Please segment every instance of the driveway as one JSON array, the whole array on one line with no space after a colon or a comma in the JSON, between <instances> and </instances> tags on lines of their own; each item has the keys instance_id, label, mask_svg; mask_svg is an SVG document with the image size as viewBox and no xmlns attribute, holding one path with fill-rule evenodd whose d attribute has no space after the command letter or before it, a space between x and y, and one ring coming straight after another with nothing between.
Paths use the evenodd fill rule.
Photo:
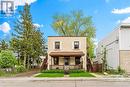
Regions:
<instances>
[{"instance_id":1,"label":"driveway","mask_svg":"<svg viewBox=\"0 0 130 87\"><path fill-rule=\"evenodd\" d=\"M16 74L15 77L29 77L33 76L33 75L38 73L39 72L41 71L38 69L32 69L32 70L22 73Z\"/></svg>"},{"instance_id":2,"label":"driveway","mask_svg":"<svg viewBox=\"0 0 130 87\"><path fill-rule=\"evenodd\" d=\"M108 79L102 78L77 78L78 79L74 78L32 78L34 77L29 78L25 77L26 78L18 77L20 78L16 77L18 78L0 78L0 87L130 87L130 80L128 77L127 79L121 78L120 79L114 78L116 79L110 78L106 78Z\"/></svg>"}]
</instances>

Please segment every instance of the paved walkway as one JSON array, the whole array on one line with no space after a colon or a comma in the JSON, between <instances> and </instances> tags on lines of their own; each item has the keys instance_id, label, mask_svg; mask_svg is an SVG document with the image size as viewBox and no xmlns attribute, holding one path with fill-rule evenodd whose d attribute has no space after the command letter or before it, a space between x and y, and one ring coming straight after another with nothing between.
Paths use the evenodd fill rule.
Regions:
<instances>
[{"instance_id":1,"label":"paved walkway","mask_svg":"<svg viewBox=\"0 0 130 87\"><path fill-rule=\"evenodd\" d=\"M24 78L20 77L18 78L1 78L0 81L0 87L130 87L130 78L117 78L119 79L115 78L117 79L113 78L31 78L33 77L29 78L25 77Z\"/></svg>"},{"instance_id":2,"label":"paved walkway","mask_svg":"<svg viewBox=\"0 0 130 87\"><path fill-rule=\"evenodd\" d=\"M104 78L105 76L101 74L91 73L93 75L98 78Z\"/></svg>"}]
</instances>

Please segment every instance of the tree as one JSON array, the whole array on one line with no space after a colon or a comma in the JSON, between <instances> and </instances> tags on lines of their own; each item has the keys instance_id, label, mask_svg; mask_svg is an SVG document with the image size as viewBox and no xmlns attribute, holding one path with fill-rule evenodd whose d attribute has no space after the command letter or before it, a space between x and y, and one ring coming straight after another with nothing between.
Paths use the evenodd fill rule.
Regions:
<instances>
[{"instance_id":1,"label":"tree","mask_svg":"<svg viewBox=\"0 0 130 87\"><path fill-rule=\"evenodd\" d=\"M0 54L0 67L3 68L13 68L17 62L15 57L12 51L6 50L2 50Z\"/></svg>"},{"instance_id":2,"label":"tree","mask_svg":"<svg viewBox=\"0 0 130 87\"><path fill-rule=\"evenodd\" d=\"M94 26L92 21L92 17L90 16L84 16L83 12L81 11L74 11L69 14L68 15L62 14L55 15L53 18L54 19L52 25L53 28L59 35L64 36L83 36L87 37L87 42L89 58L92 58L94 55L94 45L93 38L95 38L95 34L96 30Z\"/></svg>"},{"instance_id":3,"label":"tree","mask_svg":"<svg viewBox=\"0 0 130 87\"><path fill-rule=\"evenodd\" d=\"M4 50L8 49L8 42L7 44L5 40L2 40L0 44L0 50Z\"/></svg>"},{"instance_id":4,"label":"tree","mask_svg":"<svg viewBox=\"0 0 130 87\"><path fill-rule=\"evenodd\" d=\"M20 44L20 41L13 37L10 41L10 49L14 51L14 53L18 54L17 55L18 65L21 65L20 58L20 53L22 56L22 48Z\"/></svg>"},{"instance_id":5,"label":"tree","mask_svg":"<svg viewBox=\"0 0 130 87\"><path fill-rule=\"evenodd\" d=\"M33 25L32 18L30 11L30 7L27 3L24 7L24 10L22 11L20 11L20 18L15 22L14 31L12 40L10 42L11 45L15 52L16 51L19 55L20 53L20 58L24 66L25 67L29 69L33 58L33 60L38 60L40 55L43 55L44 51L43 52L44 47L44 43L45 45L43 35L40 30L41 29L39 29L35 26Z\"/></svg>"},{"instance_id":6,"label":"tree","mask_svg":"<svg viewBox=\"0 0 130 87\"><path fill-rule=\"evenodd\" d=\"M108 71L107 70L107 66L108 68L107 63L107 58L106 60L107 53L106 45L105 48L102 44L102 51L101 55L102 59L101 57L102 61L102 72Z\"/></svg>"}]
</instances>

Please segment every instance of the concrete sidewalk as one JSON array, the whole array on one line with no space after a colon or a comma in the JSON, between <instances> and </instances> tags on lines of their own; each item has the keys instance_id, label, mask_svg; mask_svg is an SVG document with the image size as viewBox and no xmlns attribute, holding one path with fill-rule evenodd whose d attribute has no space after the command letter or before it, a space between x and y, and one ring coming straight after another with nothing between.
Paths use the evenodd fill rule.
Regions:
<instances>
[{"instance_id":1,"label":"concrete sidewalk","mask_svg":"<svg viewBox=\"0 0 130 87\"><path fill-rule=\"evenodd\" d=\"M0 78L0 87L130 87L130 78L36 78L30 77L32 78L25 77L21 78L23 77L18 77L16 78Z\"/></svg>"},{"instance_id":2,"label":"concrete sidewalk","mask_svg":"<svg viewBox=\"0 0 130 87\"><path fill-rule=\"evenodd\" d=\"M35 81L130 81L130 78L97 78L91 77L93 78L83 77L73 77L75 78L71 77L68 77L64 78L66 77L56 78L49 78L43 77L45 78L31 77L17 77L13 78L0 78L0 81L4 81L5 79L5 81L10 80L14 81L12 80L18 80L16 81L21 80Z\"/></svg>"}]
</instances>

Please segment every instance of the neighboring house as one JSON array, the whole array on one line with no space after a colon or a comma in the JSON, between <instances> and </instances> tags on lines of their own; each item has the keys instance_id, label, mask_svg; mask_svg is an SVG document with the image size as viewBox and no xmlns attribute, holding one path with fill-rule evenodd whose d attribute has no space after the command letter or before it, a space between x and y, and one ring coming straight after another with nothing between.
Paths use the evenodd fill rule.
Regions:
<instances>
[{"instance_id":1,"label":"neighboring house","mask_svg":"<svg viewBox=\"0 0 130 87\"><path fill-rule=\"evenodd\" d=\"M56 36L49 36L48 39L48 69L66 69L64 68L71 69L82 69L86 70L86 37L72 37Z\"/></svg>"},{"instance_id":2,"label":"neighboring house","mask_svg":"<svg viewBox=\"0 0 130 87\"><path fill-rule=\"evenodd\" d=\"M130 72L130 24L122 24L124 23L121 24L112 32L105 38L98 43L98 46L96 52L97 58L99 63L102 63L102 59L104 54L104 50L106 50L106 58L108 67L106 68L113 69L117 69L119 66L127 72Z\"/></svg>"}]
</instances>

